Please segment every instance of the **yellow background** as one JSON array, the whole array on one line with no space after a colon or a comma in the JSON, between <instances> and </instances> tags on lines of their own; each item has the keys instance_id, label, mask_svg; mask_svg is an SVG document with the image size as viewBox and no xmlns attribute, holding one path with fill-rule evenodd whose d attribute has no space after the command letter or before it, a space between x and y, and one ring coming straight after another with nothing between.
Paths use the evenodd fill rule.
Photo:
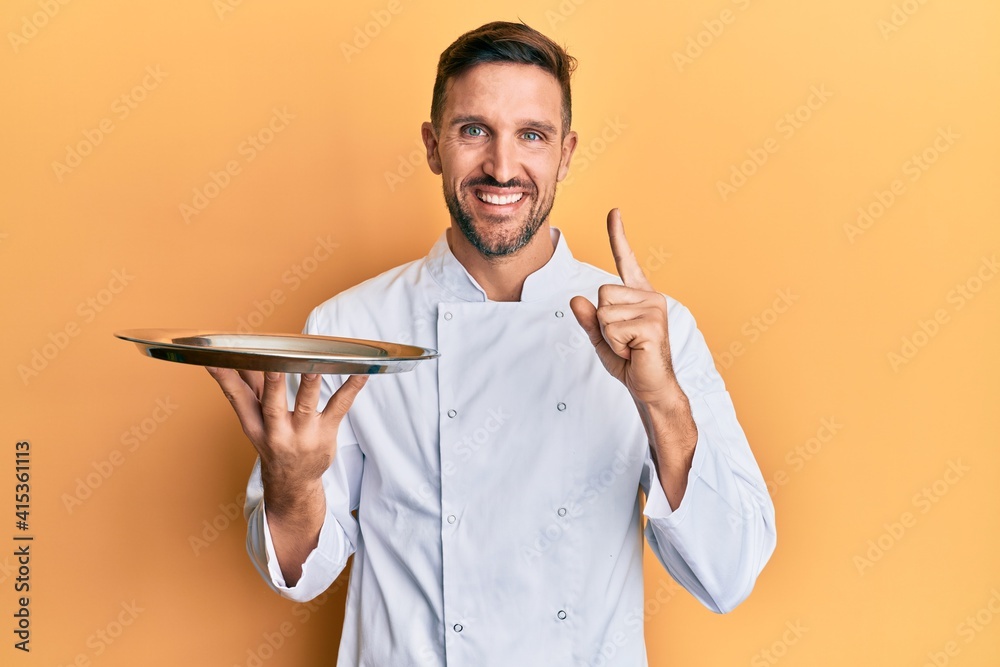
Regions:
<instances>
[{"instance_id":1,"label":"yellow background","mask_svg":"<svg viewBox=\"0 0 1000 667\"><path fill-rule=\"evenodd\" d=\"M997 354L1000 144L1000 7L992 0L693 1L668 3L565 0L507 3L505 10L464 2L356 2L74 2L11 0L0 9L2 83L0 245L4 319L0 445L0 660L3 665L251 665L331 665L341 630L346 574L321 604L299 607L269 592L244 553L244 521L225 516L243 490L254 456L223 396L202 369L144 359L111 332L143 326L299 331L310 308L346 287L426 252L447 223L438 180L412 154L427 116L437 56L460 33L490 20L521 18L567 46L581 62L574 80L574 124L582 143L552 215L577 257L613 271L604 225L608 208L621 206L630 239L653 284L689 306L715 355L776 503L779 545L750 598L730 615L716 617L675 586L647 552L647 640L651 665L1000 665L1000 596ZM32 453L31 654L13 650L14 445L29 439ZM196 216L181 212L232 160L239 169ZM272 140L249 160L248 135ZM320 239L337 247L326 261L316 260ZM882 214L858 228L859 206ZM289 635L276 652L265 647L283 629ZM67 172L68 149L88 152ZM722 196L719 181L740 185Z\"/></svg>"}]
</instances>

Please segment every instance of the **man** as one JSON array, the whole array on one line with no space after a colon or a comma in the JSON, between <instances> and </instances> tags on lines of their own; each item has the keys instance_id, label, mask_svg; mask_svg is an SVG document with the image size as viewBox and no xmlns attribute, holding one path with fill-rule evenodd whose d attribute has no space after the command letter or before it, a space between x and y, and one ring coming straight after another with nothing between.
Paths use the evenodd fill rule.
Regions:
<instances>
[{"instance_id":1,"label":"man","mask_svg":"<svg viewBox=\"0 0 1000 667\"><path fill-rule=\"evenodd\" d=\"M558 45L523 24L491 23L462 36L441 55L429 122L421 127L429 166L441 179L452 223L426 256L344 291L311 312L305 333L415 342L441 354L405 374L349 377L304 375L285 394L283 377L212 369L260 456L247 488L248 550L265 580L283 596L303 602L323 592L354 554L338 665L646 665L643 635L642 515L647 541L672 576L711 610L726 613L746 597L775 544L773 506L712 357L687 308L651 288L627 242L617 208L608 215L608 232L619 278L573 259L562 233L548 224L557 182L566 177L578 136L571 129L570 75L575 63Z\"/></svg>"}]
</instances>

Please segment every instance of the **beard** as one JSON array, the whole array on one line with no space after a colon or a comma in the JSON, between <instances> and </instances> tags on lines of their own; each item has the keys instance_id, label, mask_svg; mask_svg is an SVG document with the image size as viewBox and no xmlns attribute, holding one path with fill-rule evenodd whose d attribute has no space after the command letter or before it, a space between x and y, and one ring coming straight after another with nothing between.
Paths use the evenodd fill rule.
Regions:
<instances>
[{"instance_id":1,"label":"beard","mask_svg":"<svg viewBox=\"0 0 1000 667\"><path fill-rule=\"evenodd\" d=\"M444 186L444 197L451 216L458 224L460 229L471 245L487 258L496 258L514 254L530 242L540 227L547 219L553 205L555 192L553 191L546 201L539 200L537 190L532 184L513 179L502 185L491 177L486 176L465 182L461 186L461 191L473 197L472 188L478 185L484 185L496 187L516 187L525 191L524 197L532 197L531 206L526 213L522 224L512 232L502 235L495 233L488 238L475 226L473 213L466 202L460 201L456 193ZM499 224L509 221L507 216L486 216L483 220L487 225Z\"/></svg>"}]
</instances>

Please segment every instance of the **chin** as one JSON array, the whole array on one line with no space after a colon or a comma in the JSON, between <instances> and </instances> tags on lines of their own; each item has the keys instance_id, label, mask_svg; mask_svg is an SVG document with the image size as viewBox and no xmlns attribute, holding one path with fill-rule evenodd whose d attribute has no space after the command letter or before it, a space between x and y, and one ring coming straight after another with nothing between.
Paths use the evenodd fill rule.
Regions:
<instances>
[{"instance_id":1,"label":"chin","mask_svg":"<svg viewBox=\"0 0 1000 667\"><path fill-rule=\"evenodd\" d=\"M473 246L483 254L488 256L497 257L512 255L527 245L534 236L538 229L538 225L528 224L521 220L512 220L505 222L477 221L471 223L470 227L466 227L460 222L460 226L465 236Z\"/></svg>"}]
</instances>

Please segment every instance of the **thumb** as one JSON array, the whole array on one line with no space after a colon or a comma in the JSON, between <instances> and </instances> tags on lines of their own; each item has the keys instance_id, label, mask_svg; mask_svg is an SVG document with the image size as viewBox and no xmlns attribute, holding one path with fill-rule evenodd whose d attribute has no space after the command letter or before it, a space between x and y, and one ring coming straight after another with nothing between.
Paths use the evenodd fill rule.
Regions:
<instances>
[{"instance_id":1,"label":"thumb","mask_svg":"<svg viewBox=\"0 0 1000 667\"><path fill-rule=\"evenodd\" d=\"M589 300L582 296L576 296L571 299L570 306L577 320L588 336L595 349L598 357L606 369L614 376L620 379L625 362L623 358L616 354L605 339L597 315L597 309Z\"/></svg>"},{"instance_id":2,"label":"thumb","mask_svg":"<svg viewBox=\"0 0 1000 667\"><path fill-rule=\"evenodd\" d=\"M597 309L588 299L582 296L574 296L570 302L570 306L577 320L588 336L592 344L596 346L603 341L603 336L600 329L600 325L597 316Z\"/></svg>"}]
</instances>

